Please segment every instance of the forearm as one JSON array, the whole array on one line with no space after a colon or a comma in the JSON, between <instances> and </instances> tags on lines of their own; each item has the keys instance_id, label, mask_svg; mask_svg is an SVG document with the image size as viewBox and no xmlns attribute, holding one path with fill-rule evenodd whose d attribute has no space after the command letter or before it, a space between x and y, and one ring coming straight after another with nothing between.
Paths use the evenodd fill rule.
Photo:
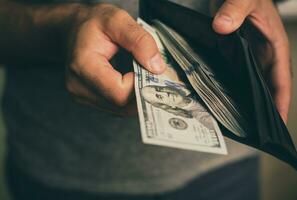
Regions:
<instances>
[{"instance_id":1,"label":"forearm","mask_svg":"<svg viewBox=\"0 0 297 200\"><path fill-rule=\"evenodd\" d=\"M83 18L85 6L78 4L64 4L42 5L31 5L15 3L0 3L0 63L5 64L16 63L14 64L25 63L50 62L64 62L66 54L66 50L69 33L73 26L73 24L80 20L78 18Z\"/></svg>"}]
</instances>

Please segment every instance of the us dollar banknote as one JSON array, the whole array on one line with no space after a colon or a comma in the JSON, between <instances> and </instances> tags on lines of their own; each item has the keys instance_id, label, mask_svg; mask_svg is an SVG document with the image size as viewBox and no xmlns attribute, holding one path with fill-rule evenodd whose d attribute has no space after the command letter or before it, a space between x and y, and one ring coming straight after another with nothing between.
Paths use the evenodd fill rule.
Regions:
<instances>
[{"instance_id":1,"label":"us dollar banknote","mask_svg":"<svg viewBox=\"0 0 297 200\"><path fill-rule=\"evenodd\" d=\"M138 23L147 31L152 35L156 42L165 62L167 63L167 69L163 74L159 75L153 74L146 70L134 60L135 80L135 90L142 137L143 142L147 144L158 145L189 150L193 150L212 153L227 154L225 142L217 122L215 118L206 110L204 105L201 103L189 84L185 83L181 73L178 72L179 68L176 63L171 57L161 42L157 34L155 29L138 18Z\"/></svg>"},{"instance_id":2,"label":"us dollar banknote","mask_svg":"<svg viewBox=\"0 0 297 200\"><path fill-rule=\"evenodd\" d=\"M229 97L228 92L218 80L216 75L212 70L200 56L183 37L170 27L158 20L153 20L153 27L155 28L160 39L170 54L182 69L191 85L196 92L217 120L230 131L238 137L247 137L247 128L245 120L241 114L235 102Z\"/></svg>"}]
</instances>

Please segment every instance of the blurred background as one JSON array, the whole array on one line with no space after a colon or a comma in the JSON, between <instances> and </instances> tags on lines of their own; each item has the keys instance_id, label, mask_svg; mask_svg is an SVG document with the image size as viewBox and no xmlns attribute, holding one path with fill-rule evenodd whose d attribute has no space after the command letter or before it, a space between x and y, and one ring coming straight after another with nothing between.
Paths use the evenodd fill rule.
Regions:
<instances>
[{"instance_id":1,"label":"blurred background","mask_svg":"<svg viewBox=\"0 0 297 200\"><path fill-rule=\"evenodd\" d=\"M262 153L261 158L261 174L260 181L261 179L262 200L297 200L297 171L296 171L287 165L277 160L266 154ZM289 36L291 47L292 61L293 71L295 75L297 74L297 0L290 0L279 4L278 6L286 27ZM3 160L5 153L5 127L3 123L3 119L1 109L0 112L0 200L10 200L9 195L6 188L4 180L4 173L3 169L4 167ZM293 79L293 97L289 117L288 127L291 134L293 138L295 144L297 147L297 80L296 76ZM3 86L5 79L5 72L3 68L0 68L0 97L3 91Z\"/></svg>"}]
</instances>

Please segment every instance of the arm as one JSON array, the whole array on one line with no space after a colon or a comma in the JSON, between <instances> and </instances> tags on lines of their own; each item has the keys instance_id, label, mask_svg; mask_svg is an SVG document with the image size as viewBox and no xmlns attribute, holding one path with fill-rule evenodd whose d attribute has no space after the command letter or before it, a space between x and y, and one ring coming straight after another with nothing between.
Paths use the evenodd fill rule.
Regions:
<instances>
[{"instance_id":1,"label":"arm","mask_svg":"<svg viewBox=\"0 0 297 200\"><path fill-rule=\"evenodd\" d=\"M65 59L67 38L70 30L74 23L75 22L84 19L87 12L87 7L77 4L65 4L57 5L37 6L8 2L1 2L0 7L0 64L8 64L17 62L22 63L27 62L31 63L34 62L63 62Z\"/></svg>"},{"instance_id":2,"label":"arm","mask_svg":"<svg viewBox=\"0 0 297 200\"><path fill-rule=\"evenodd\" d=\"M124 106L128 104L133 93L134 79L134 73L130 72L123 74L115 70L109 61L118 51L119 47L128 50L141 65L153 73L160 73L164 71L166 66L163 61L153 38L140 26L135 21L127 12L109 4L99 4L86 6L79 4L57 4L41 6L39 5L24 5L16 3L0 3L0 45L1 49L0 61L5 64L17 62L23 63L48 62L59 62L66 63L66 88L74 98L78 101L95 107L113 112L124 114L128 112Z\"/></svg>"}]
</instances>

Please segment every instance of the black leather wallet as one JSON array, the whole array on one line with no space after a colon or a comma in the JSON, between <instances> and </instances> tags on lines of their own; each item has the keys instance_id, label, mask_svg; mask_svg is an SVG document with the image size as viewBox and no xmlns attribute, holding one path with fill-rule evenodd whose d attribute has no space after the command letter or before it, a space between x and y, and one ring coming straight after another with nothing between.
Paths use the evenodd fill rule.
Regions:
<instances>
[{"instance_id":1,"label":"black leather wallet","mask_svg":"<svg viewBox=\"0 0 297 200\"><path fill-rule=\"evenodd\" d=\"M229 131L221 125L220 126L224 135L241 143L251 146L268 153L289 164L297 170L297 153L292 140L288 131L277 110L270 93L261 73L260 63L256 61L245 30L249 26L248 21L237 31L229 35L223 36L214 32L212 28L212 18L204 15L195 11L165 0L140 0L140 17L149 23L154 19L158 19L174 29L193 44L195 49L206 61L215 73L220 81L230 94L231 98L235 101L238 106L240 112L246 120L248 125L248 136L245 138L240 138Z\"/></svg>"}]
</instances>

